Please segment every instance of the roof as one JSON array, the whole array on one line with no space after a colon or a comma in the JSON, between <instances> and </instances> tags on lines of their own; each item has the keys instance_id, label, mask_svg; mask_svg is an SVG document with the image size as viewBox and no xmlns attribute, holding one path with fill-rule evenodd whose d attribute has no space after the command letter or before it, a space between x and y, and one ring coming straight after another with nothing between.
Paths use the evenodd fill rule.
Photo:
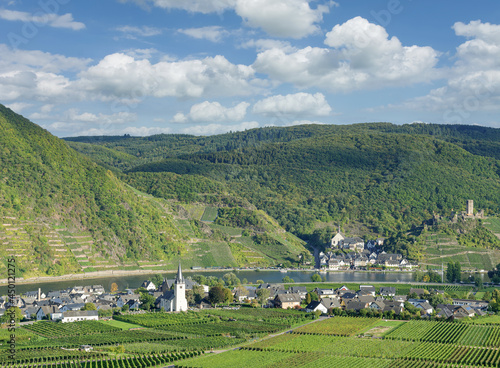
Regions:
<instances>
[{"instance_id":1,"label":"roof","mask_svg":"<svg viewBox=\"0 0 500 368\"><path fill-rule=\"evenodd\" d=\"M313 301L307 305L305 309L308 310L314 310L319 306L323 304L319 301Z\"/></svg>"},{"instance_id":2,"label":"roof","mask_svg":"<svg viewBox=\"0 0 500 368\"><path fill-rule=\"evenodd\" d=\"M89 317L98 316L98 311L96 310L92 310L88 311L68 311L63 313L63 317Z\"/></svg>"},{"instance_id":3,"label":"roof","mask_svg":"<svg viewBox=\"0 0 500 368\"><path fill-rule=\"evenodd\" d=\"M296 302L300 303L302 300L298 294L281 294L277 296L277 298L281 303L290 302Z\"/></svg>"}]
</instances>

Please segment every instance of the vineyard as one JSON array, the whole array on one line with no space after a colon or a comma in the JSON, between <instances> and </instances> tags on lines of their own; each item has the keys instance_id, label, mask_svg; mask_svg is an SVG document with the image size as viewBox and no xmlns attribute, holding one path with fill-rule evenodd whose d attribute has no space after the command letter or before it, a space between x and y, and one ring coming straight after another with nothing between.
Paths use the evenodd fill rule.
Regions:
<instances>
[{"instance_id":1,"label":"vineyard","mask_svg":"<svg viewBox=\"0 0 500 368\"><path fill-rule=\"evenodd\" d=\"M283 366L289 368L307 367L314 368L338 367L355 368L373 367L377 368L500 367L500 326L493 324L480 324L418 320L391 322L376 318L356 317L334 317L315 320L314 315L292 310L242 308L238 310L210 310L172 314L166 313L149 313L119 316L121 321L145 327L125 330L95 321L63 324L50 322L40 322L19 329L15 360L10 360L0 346L0 366L14 368L135 368L174 366L188 368L253 368ZM366 331L382 325L387 329L381 337L374 337ZM78 350L81 345L92 345L93 351L84 353ZM228 349L224 354L209 354L214 349ZM267 335L280 331L288 331L271 337Z\"/></svg>"},{"instance_id":2,"label":"vineyard","mask_svg":"<svg viewBox=\"0 0 500 368\"><path fill-rule=\"evenodd\" d=\"M352 317L337 317L335 318L330 318L320 322L304 326L295 330L296 333L329 335L344 336L351 336L379 322L379 319L372 318Z\"/></svg>"},{"instance_id":3,"label":"vineyard","mask_svg":"<svg viewBox=\"0 0 500 368\"><path fill-rule=\"evenodd\" d=\"M499 327L461 323L426 321L412 321L395 324L385 338L364 337L363 332L367 329L380 323L380 319L347 317L333 317L297 328L291 332L262 340L224 354L208 355L183 361L176 367L191 368L232 367L265 367L284 366L288 368L303 367L325 368L330 366L360 368L364 367L387 368L410 367L414 368L463 367L500 367Z\"/></svg>"},{"instance_id":4,"label":"vineyard","mask_svg":"<svg viewBox=\"0 0 500 368\"><path fill-rule=\"evenodd\" d=\"M97 321L79 321L81 322L65 323L60 322L56 323L50 322L43 322L25 326L25 328L44 337L51 338L56 338L74 336L85 336L91 334L107 333L121 331L121 329L104 324Z\"/></svg>"}]
</instances>

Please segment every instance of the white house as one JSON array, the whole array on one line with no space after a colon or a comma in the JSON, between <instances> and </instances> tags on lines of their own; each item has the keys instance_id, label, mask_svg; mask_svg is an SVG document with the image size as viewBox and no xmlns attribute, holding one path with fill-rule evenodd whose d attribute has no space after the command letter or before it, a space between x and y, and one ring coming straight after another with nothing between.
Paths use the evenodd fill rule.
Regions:
<instances>
[{"instance_id":1,"label":"white house","mask_svg":"<svg viewBox=\"0 0 500 368\"><path fill-rule=\"evenodd\" d=\"M64 312L63 315L62 319L62 323L81 321L94 320L98 321L98 311L94 310L96 311L72 311Z\"/></svg>"}]
</instances>

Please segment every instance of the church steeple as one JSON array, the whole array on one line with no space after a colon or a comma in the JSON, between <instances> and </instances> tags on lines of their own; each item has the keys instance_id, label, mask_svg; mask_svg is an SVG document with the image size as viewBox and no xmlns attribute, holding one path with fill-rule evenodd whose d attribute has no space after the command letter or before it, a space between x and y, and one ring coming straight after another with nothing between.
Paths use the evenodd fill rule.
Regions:
<instances>
[{"instance_id":1,"label":"church steeple","mask_svg":"<svg viewBox=\"0 0 500 368\"><path fill-rule=\"evenodd\" d=\"M184 279L183 279L181 267L181 263L179 262L178 270L177 275L175 281L175 283L184 283Z\"/></svg>"}]
</instances>

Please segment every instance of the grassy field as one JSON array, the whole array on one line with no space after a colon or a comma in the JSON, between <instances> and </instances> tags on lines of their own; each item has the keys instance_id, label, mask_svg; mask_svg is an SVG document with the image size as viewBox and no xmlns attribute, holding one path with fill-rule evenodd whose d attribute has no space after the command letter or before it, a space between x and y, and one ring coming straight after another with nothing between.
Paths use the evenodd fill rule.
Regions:
<instances>
[{"instance_id":1,"label":"grassy field","mask_svg":"<svg viewBox=\"0 0 500 368\"><path fill-rule=\"evenodd\" d=\"M127 330L135 328L143 328L143 326L135 324L124 322L116 320L108 320L106 321L100 321L100 323L115 327L120 328L123 330Z\"/></svg>"},{"instance_id":2,"label":"grassy field","mask_svg":"<svg viewBox=\"0 0 500 368\"><path fill-rule=\"evenodd\" d=\"M500 218L492 217L491 218L485 219L483 222L484 226L494 233L498 235L500 238Z\"/></svg>"}]
</instances>

